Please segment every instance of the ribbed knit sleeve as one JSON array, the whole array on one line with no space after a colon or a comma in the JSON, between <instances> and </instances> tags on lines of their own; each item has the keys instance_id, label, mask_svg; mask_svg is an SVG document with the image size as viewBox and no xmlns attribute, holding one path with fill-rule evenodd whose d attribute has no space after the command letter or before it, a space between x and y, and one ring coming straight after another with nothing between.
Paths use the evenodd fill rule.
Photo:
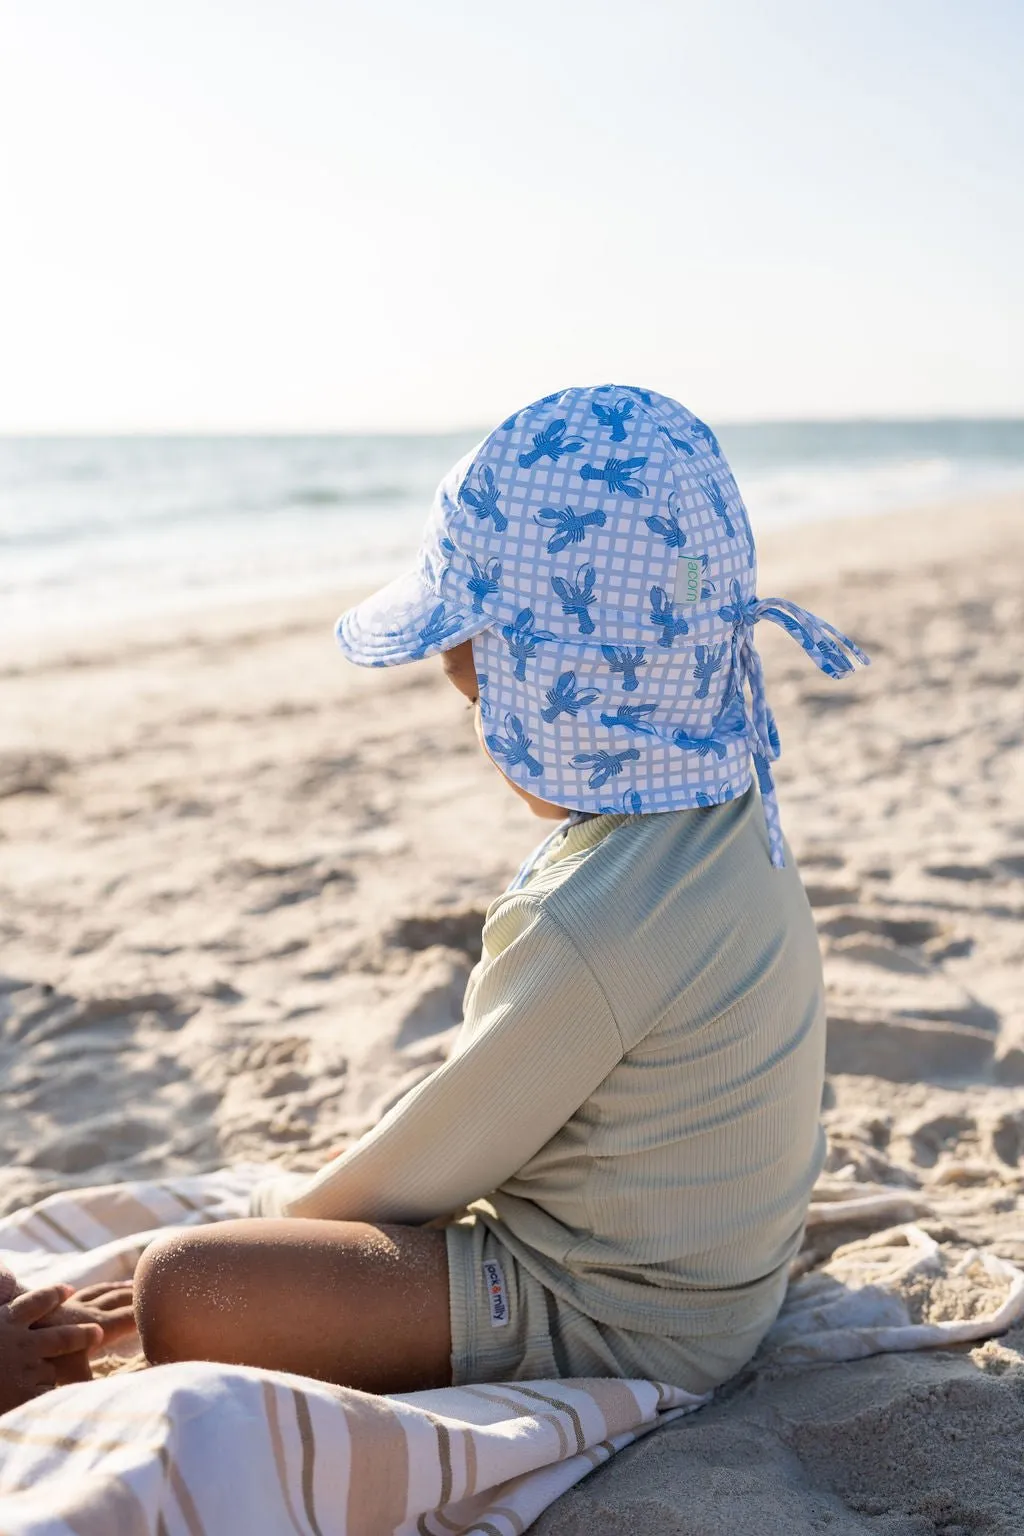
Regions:
<instances>
[{"instance_id":1,"label":"ribbed knit sleeve","mask_svg":"<svg viewBox=\"0 0 1024 1536\"><path fill-rule=\"evenodd\" d=\"M296 1190L294 1180L262 1186L253 1198L253 1213L416 1224L444 1215L498 1188L556 1134L622 1058L620 1033L601 989L573 942L539 904L520 898L502 914L501 951L480 966L467 995L465 1021L450 1060L396 1104L367 1135Z\"/></svg>"}]
</instances>

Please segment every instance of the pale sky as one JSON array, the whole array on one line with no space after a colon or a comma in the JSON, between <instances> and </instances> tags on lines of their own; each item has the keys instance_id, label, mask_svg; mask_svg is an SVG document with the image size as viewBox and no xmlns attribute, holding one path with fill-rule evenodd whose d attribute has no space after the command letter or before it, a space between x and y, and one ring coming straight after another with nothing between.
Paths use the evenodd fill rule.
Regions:
<instances>
[{"instance_id":1,"label":"pale sky","mask_svg":"<svg viewBox=\"0 0 1024 1536\"><path fill-rule=\"evenodd\" d=\"M569 384L614 380L667 390L710 419L1024 413L1024 4L1006 0L569 0L0 0L0 431L341 430L486 426L525 401Z\"/></svg>"}]
</instances>

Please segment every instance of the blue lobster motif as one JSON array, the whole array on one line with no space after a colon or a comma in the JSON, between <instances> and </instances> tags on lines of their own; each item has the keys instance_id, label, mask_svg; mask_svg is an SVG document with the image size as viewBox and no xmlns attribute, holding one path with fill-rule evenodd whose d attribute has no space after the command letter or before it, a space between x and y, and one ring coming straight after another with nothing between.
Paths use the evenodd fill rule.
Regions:
<instances>
[{"instance_id":1,"label":"blue lobster motif","mask_svg":"<svg viewBox=\"0 0 1024 1536\"><path fill-rule=\"evenodd\" d=\"M578 438L566 439L567 422L563 419L558 419L549 423L545 428L533 435L533 451L520 453L518 461L521 468L530 468L546 455L554 464L563 456L576 452L584 446L584 439Z\"/></svg>"},{"instance_id":2,"label":"blue lobster motif","mask_svg":"<svg viewBox=\"0 0 1024 1536\"><path fill-rule=\"evenodd\" d=\"M601 651L613 674L622 674L624 691L635 691L638 686L637 670L641 667L647 665L644 648L639 646L634 650L602 645Z\"/></svg>"},{"instance_id":3,"label":"blue lobster motif","mask_svg":"<svg viewBox=\"0 0 1024 1536\"><path fill-rule=\"evenodd\" d=\"M556 638L553 633L535 629L535 616L531 609L525 608L519 612L513 622L502 626L501 633L506 642L510 654L516 661L514 676L519 681L525 681L527 660L533 657L540 642L552 641Z\"/></svg>"},{"instance_id":4,"label":"blue lobster motif","mask_svg":"<svg viewBox=\"0 0 1024 1536\"><path fill-rule=\"evenodd\" d=\"M694 456L696 451L692 444L685 440L677 437L670 432L668 428L661 426L658 430L667 438L673 447L689 456Z\"/></svg>"},{"instance_id":5,"label":"blue lobster motif","mask_svg":"<svg viewBox=\"0 0 1024 1536\"><path fill-rule=\"evenodd\" d=\"M619 705L615 715L603 711L600 716L600 723L608 729L623 728L635 734L656 736L656 728L645 718L655 713L658 706L651 704L633 706L627 705Z\"/></svg>"},{"instance_id":6,"label":"blue lobster motif","mask_svg":"<svg viewBox=\"0 0 1024 1536\"><path fill-rule=\"evenodd\" d=\"M650 392L631 386L626 386L627 390L641 400L643 404L649 407L652 405L652 396Z\"/></svg>"},{"instance_id":7,"label":"blue lobster motif","mask_svg":"<svg viewBox=\"0 0 1024 1536\"><path fill-rule=\"evenodd\" d=\"M698 419L694 419L690 429L693 435L705 441L716 458L721 456L720 446L715 435L707 425Z\"/></svg>"},{"instance_id":8,"label":"blue lobster motif","mask_svg":"<svg viewBox=\"0 0 1024 1536\"><path fill-rule=\"evenodd\" d=\"M770 766L767 758L761 753L757 751L752 751L752 758L760 792L764 800L774 796L774 784Z\"/></svg>"},{"instance_id":9,"label":"blue lobster motif","mask_svg":"<svg viewBox=\"0 0 1024 1536\"><path fill-rule=\"evenodd\" d=\"M746 734L746 721L741 697L734 693L727 700L712 727L711 733L706 737L694 737L681 728L672 733L672 741L679 748L694 752L700 759L712 754L719 760L725 758L730 742Z\"/></svg>"},{"instance_id":10,"label":"blue lobster motif","mask_svg":"<svg viewBox=\"0 0 1024 1536\"><path fill-rule=\"evenodd\" d=\"M473 613L482 615L484 599L499 592L502 572L502 563L496 559L491 559L482 564L471 556L470 561L474 574L466 581L467 588L473 597Z\"/></svg>"},{"instance_id":11,"label":"blue lobster motif","mask_svg":"<svg viewBox=\"0 0 1024 1536\"><path fill-rule=\"evenodd\" d=\"M485 737L486 743L492 753L504 758L510 768L521 764L525 766L530 777L539 777L543 772L542 764L531 754L532 740L526 736L521 719L514 714L506 714L504 722L505 735L490 734Z\"/></svg>"},{"instance_id":12,"label":"blue lobster motif","mask_svg":"<svg viewBox=\"0 0 1024 1536\"><path fill-rule=\"evenodd\" d=\"M569 545L582 543L588 526L603 527L607 521L604 511L576 513L570 508L559 509L545 508L535 514L535 521L557 528L547 541L547 549L551 554L559 553Z\"/></svg>"},{"instance_id":13,"label":"blue lobster motif","mask_svg":"<svg viewBox=\"0 0 1024 1536\"><path fill-rule=\"evenodd\" d=\"M460 491L460 499L472 508L478 520L483 521L491 519L497 532L504 532L508 526L508 520L500 510L498 504L502 493L496 483L493 471L489 466L485 466L480 472L478 488L469 487L467 478Z\"/></svg>"},{"instance_id":14,"label":"blue lobster motif","mask_svg":"<svg viewBox=\"0 0 1024 1536\"><path fill-rule=\"evenodd\" d=\"M610 428L611 441L616 442L626 441L627 434L624 422L633 414L634 404L631 400L620 399L612 407L606 407L594 402L592 406L592 411L602 425Z\"/></svg>"},{"instance_id":15,"label":"blue lobster motif","mask_svg":"<svg viewBox=\"0 0 1024 1536\"><path fill-rule=\"evenodd\" d=\"M728 646L724 643L714 647L698 644L694 650L695 664L692 675L698 682L695 699L706 699L709 694L709 687L714 675L723 665Z\"/></svg>"},{"instance_id":16,"label":"blue lobster motif","mask_svg":"<svg viewBox=\"0 0 1024 1536\"><path fill-rule=\"evenodd\" d=\"M484 697L489 683L489 676L485 673L477 673L478 695L478 705L481 718L487 718L492 712L490 702Z\"/></svg>"},{"instance_id":17,"label":"blue lobster motif","mask_svg":"<svg viewBox=\"0 0 1024 1536\"><path fill-rule=\"evenodd\" d=\"M594 702L599 696L598 689L589 689L579 690L575 672L570 670L560 674L554 686L546 691L547 706L541 711L541 717L550 724L561 714L566 714L575 719L581 710Z\"/></svg>"},{"instance_id":18,"label":"blue lobster motif","mask_svg":"<svg viewBox=\"0 0 1024 1536\"><path fill-rule=\"evenodd\" d=\"M438 587L443 586L444 581L451 572L452 562L456 552L456 546L449 536L442 536L439 541L439 548L444 560L438 575Z\"/></svg>"},{"instance_id":19,"label":"blue lobster motif","mask_svg":"<svg viewBox=\"0 0 1024 1536\"><path fill-rule=\"evenodd\" d=\"M726 756L727 744L713 736L701 738L690 735L684 730L680 728L673 733L672 740L677 747L694 752L700 758L704 758L713 753L719 761Z\"/></svg>"},{"instance_id":20,"label":"blue lobster motif","mask_svg":"<svg viewBox=\"0 0 1024 1536\"><path fill-rule=\"evenodd\" d=\"M664 589L658 586L652 586L650 593L651 605L651 623L660 628L661 632L658 642L660 647L671 648L676 638L688 634L689 627L682 615L676 615L674 606Z\"/></svg>"},{"instance_id":21,"label":"blue lobster motif","mask_svg":"<svg viewBox=\"0 0 1024 1536\"><path fill-rule=\"evenodd\" d=\"M442 643L461 628L464 622L464 616L458 613L448 614L446 604L442 601L433 610L426 623L418 632L419 644L412 653L412 659L421 659L429 649Z\"/></svg>"},{"instance_id":22,"label":"blue lobster motif","mask_svg":"<svg viewBox=\"0 0 1024 1536\"><path fill-rule=\"evenodd\" d=\"M587 609L596 601L595 587L596 571L591 565L583 564L577 572L575 581L571 582L561 577L551 577L551 584L562 603L563 614L577 617L580 635L594 633L595 625Z\"/></svg>"},{"instance_id":23,"label":"blue lobster motif","mask_svg":"<svg viewBox=\"0 0 1024 1536\"><path fill-rule=\"evenodd\" d=\"M642 814L642 798L636 790L628 790L623 793L621 810L616 806L600 806L597 814L606 814L615 815L619 814L638 815Z\"/></svg>"},{"instance_id":24,"label":"blue lobster motif","mask_svg":"<svg viewBox=\"0 0 1024 1536\"><path fill-rule=\"evenodd\" d=\"M727 537L731 538L735 537L735 528L729 513L728 502L718 482L714 478L710 477L702 483L707 499L715 515L721 519Z\"/></svg>"},{"instance_id":25,"label":"blue lobster motif","mask_svg":"<svg viewBox=\"0 0 1024 1536\"><path fill-rule=\"evenodd\" d=\"M823 672L833 679L838 679L853 671L853 664L836 643L827 637L823 637L815 644L821 659L820 665Z\"/></svg>"},{"instance_id":26,"label":"blue lobster motif","mask_svg":"<svg viewBox=\"0 0 1024 1536\"><path fill-rule=\"evenodd\" d=\"M671 493L668 499L667 516L651 515L644 519L646 526L654 533L658 534L665 541L667 548L679 550L685 545L687 536L681 528L675 502L675 493Z\"/></svg>"},{"instance_id":27,"label":"blue lobster motif","mask_svg":"<svg viewBox=\"0 0 1024 1536\"><path fill-rule=\"evenodd\" d=\"M633 481L632 476L647 463L647 457L635 457L623 460L610 456L602 467L590 464L583 465L580 470L581 477L588 481L604 481L610 493L621 493L634 500L639 499L648 492L648 486L642 481Z\"/></svg>"},{"instance_id":28,"label":"blue lobster motif","mask_svg":"<svg viewBox=\"0 0 1024 1536\"><path fill-rule=\"evenodd\" d=\"M578 754L571 759L572 765L578 767L590 767L591 771L588 777L589 788L599 788L623 771L626 762L640 759L640 751L635 748L629 748L618 754L602 750L595 753Z\"/></svg>"},{"instance_id":29,"label":"blue lobster motif","mask_svg":"<svg viewBox=\"0 0 1024 1536\"><path fill-rule=\"evenodd\" d=\"M731 786L726 786L717 800L704 791L698 791L696 797L698 807L708 808L721 803L727 803L735 797Z\"/></svg>"}]
</instances>

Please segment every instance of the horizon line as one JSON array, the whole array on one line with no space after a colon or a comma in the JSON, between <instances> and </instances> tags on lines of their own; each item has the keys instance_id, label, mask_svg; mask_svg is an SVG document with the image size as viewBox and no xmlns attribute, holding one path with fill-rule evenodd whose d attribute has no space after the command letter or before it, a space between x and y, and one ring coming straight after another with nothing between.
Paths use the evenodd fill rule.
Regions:
<instances>
[{"instance_id":1,"label":"horizon line","mask_svg":"<svg viewBox=\"0 0 1024 1536\"><path fill-rule=\"evenodd\" d=\"M496 428L474 424L449 427L419 428L387 427L320 427L300 428L277 426L185 427L61 427L0 429L0 441L69 439L218 438L436 438L488 434ZM777 416L714 417L715 425L720 430L737 427L923 426L974 423L1024 426L1023 411L1019 414L1009 413L948 412L921 415Z\"/></svg>"}]
</instances>

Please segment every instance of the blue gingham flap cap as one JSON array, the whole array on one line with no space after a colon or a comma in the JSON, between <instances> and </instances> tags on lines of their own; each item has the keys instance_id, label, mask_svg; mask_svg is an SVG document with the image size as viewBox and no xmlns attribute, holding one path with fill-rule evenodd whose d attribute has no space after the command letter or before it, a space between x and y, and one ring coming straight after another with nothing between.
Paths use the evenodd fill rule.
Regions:
<instances>
[{"instance_id":1,"label":"blue gingham flap cap","mask_svg":"<svg viewBox=\"0 0 1024 1536\"><path fill-rule=\"evenodd\" d=\"M783 842L771 767L781 748L753 638L755 623L765 618L785 628L826 676L840 679L867 658L850 639L794 603L756 596L756 555L748 515L714 433L681 404L651 391L608 385L551 394L509 417L450 471L437 490L415 568L340 617L336 632L341 651L357 665L386 666L417 660L472 639L487 750L506 775L549 803L584 812L653 813L722 803L746 791L755 772L764 804L773 862L782 866Z\"/></svg>"}]
</instances>

